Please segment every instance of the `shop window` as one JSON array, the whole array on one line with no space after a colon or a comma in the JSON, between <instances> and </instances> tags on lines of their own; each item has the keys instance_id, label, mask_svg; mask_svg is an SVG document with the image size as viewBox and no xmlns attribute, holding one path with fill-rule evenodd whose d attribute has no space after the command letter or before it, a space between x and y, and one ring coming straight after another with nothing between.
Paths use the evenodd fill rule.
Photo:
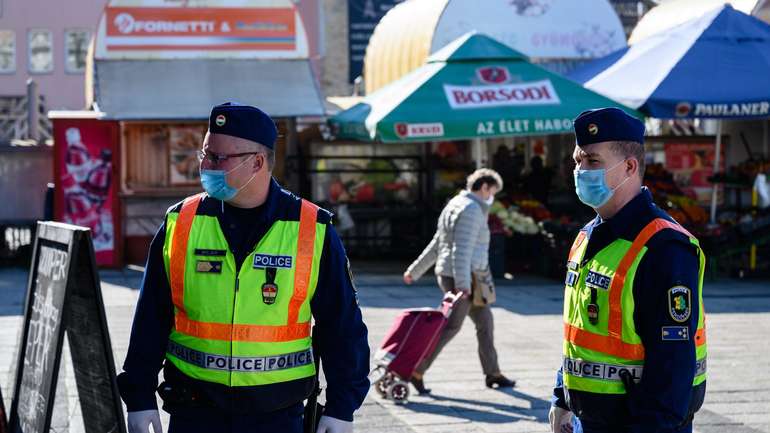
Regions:
<instances>
[{"instance_id":1,"label":"shop window","mask_svg":"<svg viewBox=\"0 0 770 433\"><path fill-rule=\"evenodd\" d=\"M336 142L332 143L311 143L312 156L289 158L287 171L300 171L299 164L307 175L312 190L309 195L313 201L335 213L335 228L342 237L348 253L355 257L374 256L406 257L423 247L431 229L436 224L427 208L425 180L425 164L422 144L409 143L403 144L391 143L387 145Z\"/></svg>"},{"instance_id":2,"label":"shop window","mask_svg":"<svg viewBox=\"0 0 770 433\"><path fill-rule=\"evenodd\" d=\"M0 30L0 73L14 73L16 70L16 43L15 32L11 30Z\"/></svg>"},{"instance_id":3,"label":"shop window","mask_svg":"<svg viewBox=\"0 0 770 433\"><path fill-rule=\"evenodd\" d=\"M168 181L170 186L195 186L199 185L199 162L196 151L201 148L202 141L206 131L205 127L198 125L178 125L168 127L169 146L168 171Z\"/></svg>"},{"instance_id":4,"label":"shop window","mask_svg":"<svg viewBox=\"0 0 770 433\"><path fill-rule=\"evenodd\" d=\"M28 34L28 65L30 73L50 73L54 70L53 63L53 36L51 30L45 30L37 29L35 30L30 30Z\"/></svg>"},{"instance_id":5,"label":"shop window","mask_svg":"<svg viewBox=\"0 0 770 433\"><path fill-rule=\"evenodd\" d=\"M89 31L85 30L67 30L65 33L65 70L69 73L82 73L85 69L87 53L91 35Z\"/></svg>"},{"instance_id":6,"label":"shop window","mask_svg":"<svg viewBox=\"0 0 770 433\"><path fill-rule=\"evenodd\" d=\"M198 163L195 151L199 149L206 131L206 123L153 124L128 124L124 126L125 184L126 188L134 192L163 190L169 187L195 187L199 185Z\"/></svg>"},{"instance_id":7,"label":"shop window","mask_svg":"<svg viewBox=\"0 0 770 433\"><path fill-rule=\"evenodd\" d=\"M318 202L335 204L340 203L377 206L382 204L399 205L414 205L420 197L419 183L420 160L416 157L342 157L325 157L316 159L313 164L315 173L313 177L314 190L313 199Z\"/></svg>"},{"instance_id":8,"label":"shop window","mask_svg":"<svg viewBox=\"0 0 770 433\"><path fill-rule=\"evenodd\" d=\"M414 146L410 148L393 145L386 152L376 152L376 146L359 144L349 145L335 143L335 145L321 145L317 147L317 155L308 160L313 188L312 199L317 202L330 205L343 204L379 206L383 204L396 205L413 205L421 199L420 176L422 169L421 159Z\"/></svg>"},{"instance_id":9,"label":"shop window","mask_svg":"<svg viewBox=\"0 0 770 433\"><path fill-rule=\"evenodd\" d=\"M200 190L199 163L196 152L201 148L208 126L206 122L185 122L171 123L149 122L127 122L122 125L123 167L123 192L132 193L149 193L153 195L183 194ZM285 150L286 127L284 122L278 122L279 135L275 147L277 160L273 174L280 182L283 171L282 155Z\"/></svg>"}]
</instances>

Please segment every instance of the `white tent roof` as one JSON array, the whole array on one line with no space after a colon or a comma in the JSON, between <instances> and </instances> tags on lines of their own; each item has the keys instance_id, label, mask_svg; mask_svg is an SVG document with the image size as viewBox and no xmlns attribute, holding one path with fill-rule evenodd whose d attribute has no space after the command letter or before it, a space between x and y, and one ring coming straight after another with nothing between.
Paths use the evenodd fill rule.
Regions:
<instances>
[{"instance_id":1,"label":"white tent roof","mask_svg":"<svg viewBox=\"0 0 770 433\"><path fill-rule=\"evenodd\" d=\"M750 15L758 2L757 0L671 0L662 3L647 12L634 29L629 38L629 44L635 43L651 35L674 27L727 3L731 4L733 8Z\"/></svg>"}]
</instances>

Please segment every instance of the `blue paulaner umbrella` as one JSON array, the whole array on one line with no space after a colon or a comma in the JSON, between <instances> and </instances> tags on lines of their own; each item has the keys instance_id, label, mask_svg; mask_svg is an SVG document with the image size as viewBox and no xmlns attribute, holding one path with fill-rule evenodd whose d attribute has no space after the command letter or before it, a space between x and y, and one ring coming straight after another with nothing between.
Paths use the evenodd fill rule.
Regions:
<instances>
[{"instance_id":1,"label":"blue paulaner umbrella","mask_svg":"<svg viewBox=\"0 0 770 433\"><path fill-rule=\"evenodd\" d=\"M582 84L587 88L640 111L652 117L672 119L689 118L737 119L770 117L770 25L734 9L728 5L723 5L671 29L647 37L626 48L590 63L570 74L570 78ZM721 143L721 122L719 122L716 147L715 172L718 168ZM712 200L712 222L715 215L715 200Z\"/></svg>"}]
</instances>

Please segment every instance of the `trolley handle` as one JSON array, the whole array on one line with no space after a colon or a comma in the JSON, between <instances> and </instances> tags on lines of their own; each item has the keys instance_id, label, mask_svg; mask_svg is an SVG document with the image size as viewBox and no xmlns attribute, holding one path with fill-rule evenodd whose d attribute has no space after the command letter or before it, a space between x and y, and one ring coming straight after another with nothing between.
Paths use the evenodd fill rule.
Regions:
<instances>
[{"instance_id":1,"label":"trolley handle","mask_svg":"<svg viewBox=\"0 0 770 433\"><path fill-rule=\"evenodd\" d=\"M446 318L451 314L454 307L457 303L464 295L464 293L459 291L455 293L451 292L447 292L444 296L441 304L439 308Z\"/></svg>"}]
</instances>

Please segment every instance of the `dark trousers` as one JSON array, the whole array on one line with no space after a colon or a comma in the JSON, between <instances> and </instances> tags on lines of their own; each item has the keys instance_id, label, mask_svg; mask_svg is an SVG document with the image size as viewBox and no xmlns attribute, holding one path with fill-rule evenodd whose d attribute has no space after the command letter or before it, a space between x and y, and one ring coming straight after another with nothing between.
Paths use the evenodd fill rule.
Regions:
<instances>
[{"instance_id":1,"label":"dark trousers","mask_svg":"<svg viewBox=\"0 0 770 433\"><path fill-rule=\"evenodd\" d=\"M168 433L209 433L213 432L222 433L302 433L303 406L299 403L286 409L264 414L233 414L213 408L180 409L171 411Z\"/></svg>"},{"instance_id":2,"label":"dark trousers","mask_svg":"<svg viewBox=\"0 0 770 433\"><path fill-rule=\"evenodd\" d=\"M595 428L583 426L579 419L573 415L572 426L573 424L573 433L624 433L627 429L603 428ZM692 433L692 423L688 423L687 425L676 431L676 433Z\"/></svg>"},{"instance_id":3,"label":"dark trousers","mask_svg":"<svg viewBox=\"0 0 770 433\"><path fill-rule=\"evenodd\" d=\"M491 375L500 373L497 354L494 344L494 325L492 313L489 306L474 306L470 298L464 297L457 302L448 319L447 325L439 338L435 351L427 357L423 361L415 370L418 374L422 374L429 368L443 348L460 331L466 316L470 316L475 325L478 344L478 354L484 375ZM454 279L450 277L438 276L438 283L443 292L449 292L455 289Z\"/></svg>"}]
</instances>

